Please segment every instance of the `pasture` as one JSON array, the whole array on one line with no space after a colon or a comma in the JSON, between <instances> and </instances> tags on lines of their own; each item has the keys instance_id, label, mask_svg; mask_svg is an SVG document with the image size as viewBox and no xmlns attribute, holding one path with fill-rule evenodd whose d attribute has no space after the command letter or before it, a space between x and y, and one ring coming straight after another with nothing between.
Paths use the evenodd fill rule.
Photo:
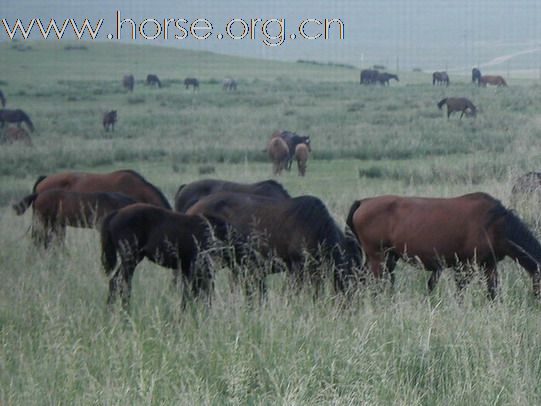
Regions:
<instances>
[{"instance_id":1,"label":"pasture","mask_svg":"<svg viewBox=\"0 0 541 406\"><path fill-rule=\"evenodd\" d=\"M395 404L414 405L451 404L541 404L541 305L533 299L529 275L510 259L499 263L501 286L497 302L487 300L485 282L476 277L460 302L456 297L453 276L446 270L433 295L427 296L427 272L398 262L396 293L374 295L370 287L357 293L345 309L334 299L330 288L314 302L309 291L290 292L282 275L271 276L267 302L260 308L249 307L240 287L229 288L228 271L216 262L216 291L210 309L199 303L181 311L179 295L169 289L171 271L145 261L135 272L130 316L106 312L107 280L101 267L98 232L69 228L65 245L48 251L36 250L29 237L30 213L18 218L9 205L30 192L37 176L64 170L107 171L129 167L141 173L171 200L180 184L207 177L253 183L273 176L264 148L271 133L282 128L311 136L312 150L305 177L299 177L294 163L292 171L277 178L293 196L311 194L321 198L341 227L353 200L385 193L448 197L475 191L488 192L509 206L515 177L541 167L541 83L510 78L508 88L474 87L469 77L451 77L450 87L432 87L432 73L399 72L400 82L387 87L359 85L359 70L344 67L252 60L191 51L130 45L88 44L86 49L66 50L63 43L33 43L25 52L0 43L0 86L7 99L7 108L23 108L34 122L33 146L0 145L0 404ZM479 108L477 118L448 118L435 104L447 96L467 97ZM540 201L534 198L519 203L515 209L539 238L541 231ZM114 132L102 129L102 114L113 109L119 112ZM163 88L147 87L143 83L148 73L158 74ZM223 92L222 78L231 77L238 81L238 91ZM134 93L122 89L123 74L135 74ZM201 87L195 92L184 88L185 77L198 77Z\"/></svg>"}]
</instances>

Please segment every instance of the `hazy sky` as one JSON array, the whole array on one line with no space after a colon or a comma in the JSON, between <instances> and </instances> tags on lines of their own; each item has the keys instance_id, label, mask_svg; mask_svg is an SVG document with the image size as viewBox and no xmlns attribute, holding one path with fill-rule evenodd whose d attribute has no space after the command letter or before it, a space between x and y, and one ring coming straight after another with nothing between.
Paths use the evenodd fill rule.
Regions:
<instances>
[{"instance_id":1,"label":"hazy sky","mask_svg":"<svg viewBox=\"0 0 541 406\"><path fill-rule=\"evenodd\" d=\"M251 19L285 18L287 34L295 32L299 22L307 18L340 18L345 25L345 38L341 40L287 40L280 46L271 48L262 44L262 37L237 41L228 39L218 40L214 35L206 40L167 40L167 45L211 50L222 53L281 59L307 59L361 64L384 63L394 68L398 60L401 67L413 67L434 68L447 66L451 69L490 62L496 64L510 60L513 64L532 68L541 66L541 55L537 49L541 44L541 0L328 0L324 1L312 0L200 0L108 1L100 0L80 2L74 1L0 0L0 18L6 18L11 25L17 17L26 22L32 18L63 20L69 17L81 20L87 18L94 22L103 17L104 23L100 33L101 40L115 30L115 11L120 10L122 16L139 22L146 18L184 18L191 21L197 18L206 18L214 24L214 32L224 32L227 21L236 18ZM0 40L6 40L4 29L0 25ZM164 41L146 41L158 44Z\"/></svg>"}]
</instances>

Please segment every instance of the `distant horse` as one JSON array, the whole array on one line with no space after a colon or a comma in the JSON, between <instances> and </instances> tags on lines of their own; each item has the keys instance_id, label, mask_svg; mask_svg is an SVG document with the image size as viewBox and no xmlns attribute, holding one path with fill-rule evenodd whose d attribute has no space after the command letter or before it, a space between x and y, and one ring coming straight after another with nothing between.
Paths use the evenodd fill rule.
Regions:
<instances>
[{"instance_id":1,"label":"distant horse","mask_svg":"<svg viewBox=\"0 0 541 406\"><path fill-rule=\"evenodd\" d=\"M110 127L113 132L114 132L114 126L117 120L117 112L115 109L104 114L102 119L102 123L105 130L106 131L110 130L109 129Z\"/></svg>"},{"instance_id":2,"label":"distant horse","mask_svg":"<svg viewBox=\"0 0 541 406\"><path fill-rule=\"evenodd\" d=\"M19 128L23 122L24 122L32 133L34 130L34 126L28 115L24 111L20 109L11 110L7 109L0 109L0 127L4 127L5 123L16 123Z\"/></svg>"},{"instance_id":3,"label":"distant horse","mask_svg":"<svg viewBox=\"0 0 541 406\"><path fill-rule=\"evenodd\" d=\"M399 78L396 74L392 74L385 72L381 72L383 73L378 73L375 79L378 82L382 85L390 85L390 80L393 79L399 82Z\"/></svg>"},{"instance_id":4,"label":"distant horse","mask_svg":"<svg viewBox=\"0 0 541 406\"><path fill-rule=\"evenodd\" d=\"M273 165L273 173L279 176L286 167L287 167L290 155L290 151L286 142L280 137L274 137L269 140L267 147L267 154Z\"/></svg>"},{"instance_id":5,"label":"distant horse","mask_svg":"<svg viewBox=\"0 0 541 406\"><path fill-rule=\"evenodd\" d=\"M4 108L6 104L6 102L7 102L4 94L0 89L0 101L2 108Z\"/></svg>"},{"instance_id":6,"label":"distant horse","mask_svg":"<svg viewBox=\"0 0 541 406\"><path fill-rule=\"evenodd\" d=\"M289 151L289 155L287 164L286 169L290 171L293 160L295 153L296 146L301 143L306 145L311 153L311 145L310 136L302 136L293 132L285 130L286 131L276 131L272 136L279 135L286 143L288 147Z\"/></svg>"},{"instance_id":7,"label":"distant horse","mask_svg":"<svg viewBox=\"0 0 541 406\"><path fill-rule=\"evenodd\" d=\"M365 69L361 71L360 76L360 84L372 84L376 83L377 77L379 73L377 70L369 69Z\"/></svg>"},{"instance_id":8,"label":"distant horse","mask_svg":"<svg viewBox=\"0 0 541 406\"><path fill-rule=\"evenodd\" d=\"M19 142L26 146L33 146L31 138L29 134L25 129L16 127L7 127L0 135L0 143L6 143L8 144L19 143Z\"/></svg>"},{"instance_id":9,"label":"distant horse","mask_svg":"<svg viewBox=\"0 0 541 406\"><path fill-rule=\"evenodd\" d=\"M107 301L109 308L120 295L124 310L128 309L131 292L132 279L137 265L145 258L162 266L173 270L173 285L183 289L183 306L188 295L197 298L203 294L210 302L210 296L213 286L212 274L205 251L214 246L214 233L224 238L227 231L225 224L221 221L196 215L188 215L145 204L136 204L113 212L104 219L101 230L102 264L106 273L109 277L109 295ZM121 262L117 268L117 253Z\"/></svg>"},{"instance_id":10,"label":"distant horse","mask_svg":"<svg viewBox=\"0 0 541 406\"><path fill-rule=\"evenodd\" d=\"M369 267L375 278L380 279L385 270L391 275L391 283L395 281L393 271L397 260L401 258L423 267L432 273L428 283L428 290L433 291L444 267L455 267L455 277L459 291L466 285L472 275L472 268L475 262L484 269L490 298L495 299L497 292L498 278L496 263L508 256L517 261L532 276L534 293L539 297L541 282L541 246L531 232L513 212L507 209L496 199L486 193L472 193L467 195L451 198L432 198L385 196L370 198L354 202L347 217L347 224L355 233L367 257Z\"/></svg>"},{"instance_id":11,"label":"distant horse","mask_svg":"<svg viewBox=\"0 0 541 406\"><path fill-rule=\"evenodd\" d=\"M123 194L132 198L139 202L147 203L168 209L172 209L165 197L157 187L148 182L145 178L135 171L129 170L120 170L114 172L101 174L97 173L75 172L62 172L47 176L40 176L35 183L33 189L32 194L25 197L17 204L23 212L27 209L33 200L32 195L36 193L40 194L46 190L51 189L60 189L82 193L99 192L114 192Z\"/></svg>"},{"instance_id":12,"label":"distant horse","mask_svg":"<svg viewBox=\"0 0 541 406\"><path fill-rule=\"evenodd\" d=\"M295 157L297 161L298 171L299 176L305 176L306 168L310 152L309 146L303 143L296 145L295 152Z\"/></svg>"},{"instance_id":13,"label":"distant horse","mask_svg":"<svg viewBox=\"0 0 541 406\"><path fill-rule=\"evenodd\" d=\"M472 83L475 83L480 84L479 81L482 75L479 69L475 68L473 68L472 71Z\"/></svg>"},{"instance_id":14,"label":"distant horse","mask_svg":"<svg viewBox=\"0 0 541 406\"><path fill-rule=\"evenodd\" d=\"M184 213L194 204L201 199L209 195L220 192L230 192L243 193L263 196L276 199L286 199L291 197L283 186L274 180L267 180L259 182L247 184L215 179L204 179L180 186L176 193L174 201L175 210Z\"/></svg>"},{"instance_id":15,"label":"distant horse","mask_svg":"<svg viewBox=\"0 0 541 406\"><path fill-rule=\"evenodd\" d=\"M230 78L225 78L223 81L222 86L224 91L236 91L237 89L237 83L234 79Z\"/></svg>"},{"instance_id":16,"label":"distant horse","mask_svg":"<svg viewBox=\"0 0 541 406\"><path fill-rule=\"evenodd\" d=\"M99 224L108 213L137 202L135 200L123 194L108 192L82 193L58 189L49 189L39 193L34 193L27 197L27 203L33 204L33 217L32 236L35 242L42 245L46 248L54 241L63 241L67 226L87 228L92 228ZM28 206L17 204L12 206L17 215L23 215Z\"/></svg>"},{"instance_id":17,"label":"distant horse","mask_svg":"<svg viewBox=\"0 0 541 406\"><path fill-rule=\"evenodd\" d=\"M507 87L507 84L503 77L498 75L484 75L480 77L479 82L479 86L486 87L487 85L488 84L500 87Z\"/></svg>"},{"instance_id":18,"label":"distant horse","mask_svg":"<svg viewBox=\"0 0 541 406\"><path fill-rule=\"evenodd\" d=\"M476 116L477 112L477 109L469 99L463 97L459 98L449 97L451 98L443 98L437 105L440 110L445 103L447 106L447 117L449 118L451 114L456 111L461 113L460 118L461 120L464 114L468 116Z\"/></svg>"},{"instance_id":19,"label":"distant horse","mask_svg":"<svg viewBox=\"0 0 541 406\"><path fill-rule=\"evenodd\" d=\"M190 86L192 86L194 93L196 89L199 89L199 80L195 78L186 78L184 81L185 88L188 89L189 89Z\"/></svg>"},{"instance_id":20,"label":"distant horse","mask_svg":"<svg viewBox=\"0 0 541 406\"><path fill-rule=\"evenodd\" d=\"M148 74L146 80L146 84L149 86L156 86L159 88L161 88L162 84L157 75L153 74Z\"/></svg>"},{"instance_id":21,"label":"distant horse","mask_svg":"<svg viewBox=\"0 0 541 406\"><path fill-rule=\"evenodd\" d=\"M128 90L129 92L133 92L134 88L135 80L133 75L131 74L128 75L125 75L124 74L122 83L124 88Z\"/></svg>"},{"instance_id":22,"label":"distant horse","mask_svg":"<svg viewBox=\"0 0 541 406\"><path fill-rule=\"evenodd\" d=\"M252 286L257 286L263 296L265 289L264 279L267 274L286 271L299 283L305 280L312 282L317 292L322 280L322 264L327 262L332 264L334 284L335 289L340 292L347 290L355 277L355 267L360 264L360 251L354 238L346 236L338 227L323 203L317 197L307 196L278 200L266 197L246 194L222 192L207 196L199 201L188 210L187 214L199 214L218 218L234 227L236 235L241 237L234 237L235 259L238 265L248 265L249 276L246 281L246 289L249 294Z\"/></svg>"},{"instance_id":23,"label":"distant horse","mask_svg":"<svg viewBox=\"0 0 541 406\"><path fill-rule=\"evenodd\" d=\"M433 75L432 80L433 86L436 85L444 85L449 86L450 81L447 72L441 71L443 72L434 72Z\"/></svg>"}]
</instances>

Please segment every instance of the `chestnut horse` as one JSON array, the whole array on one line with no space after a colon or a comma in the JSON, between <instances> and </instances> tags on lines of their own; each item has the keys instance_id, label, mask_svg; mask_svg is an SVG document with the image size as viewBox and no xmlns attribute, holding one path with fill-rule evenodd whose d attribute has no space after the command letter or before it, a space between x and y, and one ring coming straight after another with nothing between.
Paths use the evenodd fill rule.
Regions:
<instances>
[{"instance_id":1,"label":"chestnut horse","mask_svg":"<svg viewBox=\"0 0 541 406\"><path fill-rule=\"evenodd\" d=\"M249 294L253 285L259 287L261 298L265 292L265 284L264 279L267 274L286 271L298 282L305 280L312 281L317 295L322 279L321 267L324 262L332 264L335 291L343 292L351 287L350 283L355 279L355 266L360 264L360 251L354 237L345 235L339 228L323 203L317 197L307 196L278 200L266 197L239 193L222 192L207 196L199 201L188 210L187 214L200 214L220 219L233 227L233 246L235 250L234 260L240 265L249 260L249 273L245 287ZM262 258L264 263L250 263ZM233 274L239 271L233 266Z\"/></svg>"},{"instance_id":2,"label":"chestnut horse","mask_svg":"<svg viewBox=\"0 0 541 406\"><path fill-rule=\"evenodd\" d=\"M17 205L23 212L28 208L32 201L32 195L50 189L62 189L70 191L86 193L91 192L114 192L123 194L132 198L139 202L147 203L168 209L171 209L169 202L158 188L147 181L138 173L132 170L120 170L115 172L100 174L96 173L76 172L62 172L47 176L40 176L37 180L34 185L32 194L23 198Z\"/></svg>"},{"instance_id":3,"label":"chestnut horse","mask_svg":"<svg viewBox=\"0 0 541 406\"><path fill-rule=\"evenodd\" d=\"M63 242L67 226L86 228L92 228L98 225L108 213L137 202L135 200L123 194L107 192L82 193L58 189L48 189L40 193L34 193L28 197L27 202L33 205L33 217L32 236L35 243L40 244L47 248L53 240ZM20 205L12 205L17 215L23 215L27 207Z\"/></svg>"},{"instance_id":4,"label":"chestnut horse","mask_svg":"<svg viewBox=\"0 0 541 406\"><path fill-rule=\"evenodd\" d=\"M534 294L539 297L541 276L541 245L524 223L511 211L507 209L496 199L486 193L472 193L452 198L433 198L386 196L370 198L354 202L347 218L347 224L355 233L367 257L369 267L375 278L380 279L384 271L389 272L392 284L394 280L393 271L397 260L401 258L423 267L432 273L428 283L429 292L433 290L444 268L452 266L455 270L455 279L460 292L471 277L473 267L475 262L484 269L490 298L494 299L497 293L498 277L496 263L508 256L517 261L532 276Z\"/></svg>"},{"instance_id":5,"label":"chestnut horse","mask_svg":"<svg viewBox=\"0 0 541 406\"><path fill-rule=\"evenodd\" d=\"M183 304L189 294L195 298L204 293L209 301L213 285L211 272L205 251L213 247L214 233L224 238L228 229L224 223L215 219L206 219L202 216L182 214L147 204L138 203L111 213L103 220L101 231L102 264L106 273L110 277L107 303L110 307L120 295L124 309L128 309L131 292L131 285L136 266L145 258L162 266L173 270L173 284L183 289ZM117 253L121 259L117 269Z\"/></svg>"},{"instance_id":6,"label":"chestnut horse","mask_svg":"<svg viewBox=\"0 0 541 406\"><path fill-rule=\"evenodd\" d=\"M441 111L443 104L447 105L447 118L449 118L452 112L461 112L460 118L461 120L464 114L468 116L476 116L477 110L476 106L468 99L463 97L457 98L451 97L442 99L441 101L436 104Z\"/></svg>"},{"instance_id":7,"label":"chestnut horse","mask_svg":"<svg viewBox=\"0 0 541 406\"><path fill-rule=\"evenodd\" d=\"M269 141L267 145L267 154L273 165L273 173L277 175L281 175L282 171L287 168L290 156L290 151L286 142L282 138L278 136L279 137L272 137Z\"/></svg>"},{"instance_id":8,"label":"chestnut horse","mask_svg":"<svg viewBox=\"0 0 541 406\"><path fill-rule=\"evenodd\" d=\"M479 82L479 86L486 87L487 85L488 84L500 87L507 87L507 84L503 77L498 75L484 75L480 77Z\"/></svg>"},{"instance_id":9,"label":"chestnut horse","mask_svg":"<svg viewBox=\"0 0 541 406\"><path fill-rule=\"evenodd\" d=\"M306 144L302 143L296 146L295 151L295 157L297 161L298 171L299 176L305 176L308 158L309 158L309 148Z\"/></svg>"},{"instance_id":10,"label":"chestnut horse","mask_svg":"<svg viewBox=\"0 0 541 406\"><path fill-rule=\"evenodd\" d=\"M204 179L180 186L176 193L174 201L175 210L184 213L195 203L206 196L219 192L227 191L228 192L242 193L265 196L276 199L286 199L291 197L284 187L279 183L274 180L267 180L249 184L240 183L215 179Z\"/></svg>"}]
</instances>

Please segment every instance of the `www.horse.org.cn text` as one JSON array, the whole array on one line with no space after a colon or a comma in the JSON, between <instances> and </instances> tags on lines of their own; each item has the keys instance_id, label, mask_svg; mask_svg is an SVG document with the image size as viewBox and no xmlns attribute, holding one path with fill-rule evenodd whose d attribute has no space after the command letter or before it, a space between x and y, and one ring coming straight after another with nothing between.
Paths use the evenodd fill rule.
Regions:
<instances>
[{"instance_id":1,"label":"www.horse.org.cn text","mask_svg":"<svg viewBox=\"0 0 541 406\"><path fill-rule=\"evenodd\" d=\"M103 18L93 22L88 19L81 21L72 18L68 18L63 20L34 18L24 21L18 18L11 22L4 18L1 20L4 32L8 39L61 39L70 37L77 39L144 40L183 40L187 39L206 40L210 39L255 40L261 41L264 45L272 47L281 45L287 40L315 40L344 39L344 22L338 18L327 18L323 19L305 18L294 24L293 31L287 31L286 18L254 18L248 19L232 18L224 25L222 30L216 29L217 25L205 18L198 18L190 20L183 18L146 18L140 21L131 18L125 17L117 9L114 24L108 24L109 32L105 33L106 22ZM0 40L3 33L0 29Z\"/></svg>"}]
</instances>

